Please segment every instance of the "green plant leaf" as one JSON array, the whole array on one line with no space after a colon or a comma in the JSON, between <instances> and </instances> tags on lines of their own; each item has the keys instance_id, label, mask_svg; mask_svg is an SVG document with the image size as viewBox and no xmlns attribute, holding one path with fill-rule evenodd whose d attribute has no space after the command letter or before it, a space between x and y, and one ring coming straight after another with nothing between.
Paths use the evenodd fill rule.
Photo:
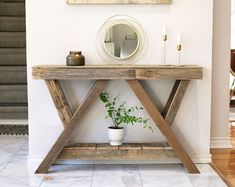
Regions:
<instances>
[{"instance_id":1,"label":"green plant leaf","mask_svg":"<svg viewBox=\"0 0 235 187\"><path fill-rule=\"evenodd\" d=\"M112 104L111 103L107 103L105 106L106 108L112 106Z\"/></svg>"},{"instance_id":2,"label":"green plant leaf","mask_svg":"<svg viewBox=\"0 0 235 187\"><path fill-rule=\"evenodd\" d=\"M100 96L100 100L105 103L108 102L108 97L107 93L101 93Z\"/></svg>"},{"instance_id":3,"label":"green plant leaf","mask_svg":"<svg viewBox=\"0 0 235 187\"><path fill-rule=\"evenodd\" d=\"M153 131L152 127L148 124L149 119L143 118L141 116L135 115L135 112L141 109L142 110L145 108L136 106L128 107L126 105L126 101L124 101L119 105L116 106L117 102L117 97L113 98L111 98L107 92L105 92L100 94L100 99L104 104L105 107L107 111L107 115L105 118L105 119L110 118L112 119L114 126L118 127L118 126L126 124L126 125L129 124L135 125L136 123L138 124L142 124L143 126L143 128L147 128L151 130L153 133Z\"/></svg>"}]
</instances>

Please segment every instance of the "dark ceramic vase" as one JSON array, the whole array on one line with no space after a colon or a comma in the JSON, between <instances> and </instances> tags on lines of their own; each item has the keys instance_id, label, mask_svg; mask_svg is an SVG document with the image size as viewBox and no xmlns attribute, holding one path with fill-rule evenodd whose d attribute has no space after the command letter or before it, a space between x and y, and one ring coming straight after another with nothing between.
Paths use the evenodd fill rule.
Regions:
<instances>
[{"instance_id":1,"label":"dark ceramic vase","mask_svg":"<svg viewBox=\"0 0 235 187\"><path fill-rule=\"evenodd\" d=\"M83 56L81 51L70 51L70 53L66 58L66 65L69 66L84 66L85 64L85 57Z\"/></svg>"}]
</instances>

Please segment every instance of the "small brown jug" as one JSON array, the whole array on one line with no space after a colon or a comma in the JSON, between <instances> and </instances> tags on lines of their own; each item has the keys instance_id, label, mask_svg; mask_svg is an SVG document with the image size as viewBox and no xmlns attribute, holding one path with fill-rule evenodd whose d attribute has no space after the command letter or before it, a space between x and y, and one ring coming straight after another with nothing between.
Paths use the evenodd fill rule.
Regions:
<instances>
[{"instance_id":1,"label":"small brown jug","mask_svg":"<svg viewBox=\"0 0 235 187\"><path fill-rule=\"evenodd\" d=\"M83 56L81 51L70 51L70 53L66 58L66 65L69 66L84 66L85 64L85 57Z\"/></svg>"}]
</instances>

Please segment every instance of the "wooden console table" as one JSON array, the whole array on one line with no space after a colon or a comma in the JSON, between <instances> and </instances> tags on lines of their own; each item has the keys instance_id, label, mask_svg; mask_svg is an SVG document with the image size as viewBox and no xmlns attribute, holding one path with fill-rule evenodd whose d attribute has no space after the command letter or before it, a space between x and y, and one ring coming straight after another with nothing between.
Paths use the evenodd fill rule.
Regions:
<instances>
[{"instance_id":1,"label":"wooden console table","mask_svg":"<svg viewBox=\"0 0 235 187\"><path fill-rule=\"evenodd\" d=\"M203 75L203 71L202 67L190 65L184 66L163 66L159 65L133 66L90 66L76 67L57 65L43 65L33 67L32 72L34 79L45 79L47 86L64 127L64 130L59 137L56 142L42 162L35 173L43 173L47 172L56 159L70 159L93 160L109 160L113 159L122 160L151 160L164 157L164 156L173 157L176 155L187 169L189 173L199 173L199 171L179 142L171 128L171 125L177 113L189 83L193 79L202 79ZM71 134L79 125L79 123L85 116L89 110L96 101L101 93L105 90L108 84L109 80L125 80L133 91L153 120L156 125L167 140L169 144L124 144L118 147L109 146L108 144L83 144L67 145ZM161 114L158 109L153 103L148 95L138 80L156 80L161 79L175 80L175 84L170 95L164 110ZM75 80L96 80L93 86L82 103L74 113L71 110L58 80Z\"/></svg>"}]
</instances>

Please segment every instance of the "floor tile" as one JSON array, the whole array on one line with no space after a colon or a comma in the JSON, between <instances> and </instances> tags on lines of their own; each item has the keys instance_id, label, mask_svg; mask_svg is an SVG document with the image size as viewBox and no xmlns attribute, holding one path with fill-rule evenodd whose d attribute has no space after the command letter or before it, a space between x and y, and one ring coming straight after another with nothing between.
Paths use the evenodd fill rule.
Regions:
<instances>
[{"instance_id":1,"label":"floor tile","mask_svg":"<svg viewBox=\"0 0 235 187\"><path fill-rule=\"evenodd\" d=\"M14 175L0 175L0 186L3 187L26 187L24 186L31 187L39 187L42 181L42 177L36 176L27 176L12 174Z\"/></svg>"},{"instance_id":2,"label":"floor tile","mask_svg":"<svg viewBox=\"0 0 235 187\"><path fill-rule=\"evenodd\" d=\"M68 187L66 186L73 187L91 187L92 178L93 172L93 165L76 165L72 164L74 165L53 165L50 169L48 173L44 176L42 184L40 187Z\"/></svg>"},{"instance_id":3,"label":"floor tile","mask_svg":"<svg viewBox=\"0 0 235 187\"><path fill-rule=\"evenodd\" d=\"M93 179L92 183L92 187L126 187L142 187L142 185L141 180L139 176L115 176L115 175L113 176L104 177L98 176L94 176Z\"/></svg>"},{"instance_id":4,"label":"floor tile","mask_svg":"<svg viewBox=\"0 0 235 187\"><path fill-rule=\"evenodd\" d=\"M109 187L111 183L113 187L142 187L141 181L137 165L95 165L94 167L93 178L92 187L101 187L99 186L105 187Z\"/></svg>"},{"instance_id":5,"label":"floor tile","mask_svg":"<svg viewBox=\"0 0 235 187\"><path fill-rule=\"evenodd\" d=\"M25 137L21 136L0 136L0 173L1 173L8 163L12 160L15 155L15 153L19 151L19 150L22 146L24 144L28 141L27 140Z\"/></svg>"},{"instance_id":6,"label":"floor tile","mask_svg":"<svg viewBox=\"0 0 235 187\"><path fill-rule=\"evenodd\" d=\"M16 153L17 155L21 155L28 156L28 143L24 143L21 147Z\"/></svg>"},{"instance_id":7,"label":"floor tile","mask_svg":"<svg viewBox=\"0 0 235 187\"><path fill-rule=\"evenodd\" d=\"M93 171L93 165L78 165L73 164L69 165L53 165L50 169L48 174L46 175L49 176L56 176L67 175L72 176L87 177L92 177Z\"/></svg>"},{"instance_id":8,"label":"floor tile","mask_svg":"<svg viewBox=\"0 0 235 187\"><path fill-rule=\"evenodd\" d=\"M198 175L192 175L187 173L183 166L178 164L174 165L160 165L156 164L142 165L53 165L47 174L36 175L34 172L40 163L36 162L27 161L28 149L27 137L15 136L0 136L0 187L23 187L27 186L38 187L104 187L171 187L222 187L226 186L217 174L209 164L196 164L202 174Z\"/></svg>"},{"instance_id":9,"label":"floor tile","mask_svg":"<svg viewBox=\"0 0 235 187\"><path fill-rule=\"evenodd\" d=\"M94 171L93 176L104 177L114 177L112 176L122 177L124 176L139 177L138 166L136 165L95 165L94 167Z\"/></svg>"},{"instance_id":10,"label":"floor tile","mask_svg":"<svg viewBox=\"0 0 235 187\"><path fill-rule=\"evenodd\" d=\"M216 171L208 164L196 164L197 168L199 169L201 174L206 174L217 175Z\"/></svg>"},{"instance_id":11,"label":"floor tile","mask_svg":"<svg viewBox=\"0 0 235 187\"><path fill-rule=\"evenodd\" d=\"M36 169L37 168L30 169L27 163L27 157L24 156L26 155L16 155L7 165L1 173L1 176L4 177L8 177L10 181L10 179L13 179L11 180L16 181L21 184L21 185L26 184L29 186L39 186L43 180L44 174L39 175L34 174L34 172ZM30 167L32 167L31 165ZM11 178L9 178L10 176Z\"/></svg>"},{"instance_id":12,"label":"floor tile","mask_svg":"<svg viewBox=\"0 0 235 187\"><path fill-rule=\"evenodd\" d=\"M202 175L190 175L188 176L190 180L194 187L225 187L227 186L219 176L213 175L206 175L200 174Z\"/></svg>"},{"instance_id":13,"label":"floor tile","mask_svg":"<svg viewBox=\"0 0 235 187\"><path fill-rule=\"evenodd\" d=\"M152 176L167 175L178 175L185 174L185 171L182 165L177 164L173 165L163 165L154 164L150 165L139 165L139 171L142 177L143 176Z\"/></svg>"},{"instance_id":14,"label":"floor tile","mask_svg":"<svg viewBox=\"0 0 235 187\"><path fill-rule=\"evenodd\" d=\"M160 175L158 176L147 176L141 177L143 185L143 187L193 187L190 181L187 177L188 176L180 176L172 175L174 176L168 175Z\"/></svg>"},{"instance_id":15,"label":"floor tile","mask_svg":"<svg viewBox=\"0 0 235 187\"><path fill-rule=\"evenodd\" d=\"M10 146L9 149L12 146L14 146L19 149L21 145L22 145L28 141L28 140L27 136L10 136L0 135L0 147L3 146L8 146L6 147Z\"/></svg>"},{"instance_id":16,"label":"floor tile","mask_svg":"<svg viewBox=\"0 0 235 187\"><path fill-rule=\"evenodd\" d=\"M0 176L0 186L5 187L28 187L29 185L30 184L23 179L18 178L20 177L9 176Z\"/></svg>"},{"instance_id":17,"label":"floor tile","mask_svg":"<svg viewBox=\"0 0 235 187\"><path fill-rule=\"evenodd\" d=\"M6 166L11 160L14 156L14 153L9 152L3 148L0 147L0 174Z\"/></svg>"},{"instance_id":18,"label":"floor tile","mask_svg":"<svg viewBox=\"0 0 235 187\"><path fill-rule=\"evenodd\" d=\"M26 158L23 154L23 156L19 155L21 156L14 156L13 158L4 169L1 174L4 175L18 174L23 175L30 174L28 173L27 162L27 156Z\"/></svg>"},{"instance_id":19,"label":"floor tile","mask_svg":"<svg viewBox=\"0 0 235 187\"><path fill-rule=\"evenodd\" d=\"M62 175L52 176L45 176L42 183L40 187L91 187L91 185L92 177L82 176L69 176L61 174Z\"/></svg>"}]
</instances>

